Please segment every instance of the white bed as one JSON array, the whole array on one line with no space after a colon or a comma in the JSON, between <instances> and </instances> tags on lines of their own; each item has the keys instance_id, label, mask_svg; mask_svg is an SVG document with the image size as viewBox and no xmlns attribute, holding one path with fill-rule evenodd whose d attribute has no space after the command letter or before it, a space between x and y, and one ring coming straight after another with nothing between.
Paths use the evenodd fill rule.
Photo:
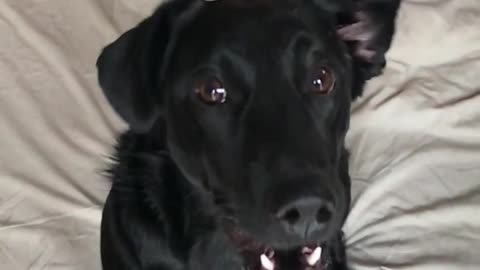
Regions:
<instances>
[{"instance_id":1,"label":"white bed","mask_svg":"<svg viewBox=\"0 0 480 270\"><path fill-rule=\"evenodd\" d=\"M350 259L354 270L475 270L480 269L480 0L404 0L398 20L398 32L388 57L389 63L384 75L371 81L363 98L355 103L348 145L352 152L351 165L355 200L345 228ZM1 0L0 5L0 270L53 270L100 269L99 250L99 227L102 205L109 187L108 182L101 176L116 135L127 127L113 112L98 89L94 62L101 48L150 12L161 0Z\"/></svg>"}]
</instances>

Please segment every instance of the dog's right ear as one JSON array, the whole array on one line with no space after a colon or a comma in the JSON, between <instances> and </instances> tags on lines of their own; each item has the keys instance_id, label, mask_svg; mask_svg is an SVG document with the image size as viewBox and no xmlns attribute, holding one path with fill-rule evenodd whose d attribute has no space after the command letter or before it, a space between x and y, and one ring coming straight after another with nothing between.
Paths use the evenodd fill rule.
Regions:
<instances>
[{"instance_id":1,"label":"dog's right ear","mask_svg":"<svg viewBox=\"0 0 480 270\"><path fill-rule=\"evenodd\" d=\"M352 93L353 98L360 96L365 82L371 78L380 75L386 63L385 53L389 50L395 30L395 22L401 0L345 0L337 2L349 7L343 10L343 14L339 14L339 28L337 32L340 38L345 41L349 47L354 63L355 72L354 85Z\"/></svg>"},{"instance_id":2,"label":"dog's right ear","mask_svg":"<svg viewBox=\"0 0 480 270\"><path fill-rule=\"evenodd\" d=\"M161 112L162 100L162 86L158 85L161 80L161 72L166 64L169 44L172 42L173 28L181 13L186 10L192 1L178 0L165 3L150 17L143 21L134 28L125 33L112 43L104 48L97 61L98 77L99 83L105 95L113 108L129 125L132 130L139 132L145 132L150 129Z\"/></svg>"}]
</instances>

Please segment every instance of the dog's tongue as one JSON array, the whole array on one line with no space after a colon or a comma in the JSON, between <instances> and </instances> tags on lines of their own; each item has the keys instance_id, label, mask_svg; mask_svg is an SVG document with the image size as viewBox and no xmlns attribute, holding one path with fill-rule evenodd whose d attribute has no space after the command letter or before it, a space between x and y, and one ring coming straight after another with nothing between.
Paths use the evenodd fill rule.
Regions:
<instances>
[{"instance_id":1,"label":"dog's tongue","mask_svg":"<svg viewBox=\"0 0 480 270\"><path fill-rule=\"evenodd\" d=\"M322 251L322 247L318 246L313 249L312 249L308 247L303 247L301 251L302 260L307 266L312 267L316 266L320 261L321 259ZM275 252L271 251L270 252L261 254L260 259L262 270L275 270L275 258L274 253Z\"/></svg>"}]
</instances>

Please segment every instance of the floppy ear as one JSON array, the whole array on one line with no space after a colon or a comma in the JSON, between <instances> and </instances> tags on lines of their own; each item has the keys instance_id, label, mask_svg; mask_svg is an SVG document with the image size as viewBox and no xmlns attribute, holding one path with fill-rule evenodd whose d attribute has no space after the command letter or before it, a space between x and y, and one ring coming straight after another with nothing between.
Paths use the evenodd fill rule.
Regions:
<instances>
[{"instance_id":1,"label":"floppy ear","mask_svg":"<svg viewBox=\"0 0 480 270\"><path fill-rule=\"evenodd\" d=\"M352 94L353 98L360 96L364 85L367 80L375 76L380 75L386 63L385 54L390 47L395 29L395 22L398 9L400 4L400 0L354 0L352 7L348 12L339 15L339 27L337 32L340 38L344 40L349 45L350 51L354 61L355 76L353 84L354 89Z\"/></svg>"},{"instance_id":2,"label":"floppy ear","mask_svg":"<svg viewBox=\"0 0 480 270\"><path fill-rule=\"evenodd\" d=\"M172 38L173 26L179 15L191 1L176 0L168 2L155 11L153 15L143 21L134 28L125 33L112 43L104 48L97 61L99 83L106 97L116 112L129 124L131 129L140 132L146 132L151 128L161 111L162 95L162 90L159 84L162 69L167 61L167 51Z\"/></svg>"}]
</instances>

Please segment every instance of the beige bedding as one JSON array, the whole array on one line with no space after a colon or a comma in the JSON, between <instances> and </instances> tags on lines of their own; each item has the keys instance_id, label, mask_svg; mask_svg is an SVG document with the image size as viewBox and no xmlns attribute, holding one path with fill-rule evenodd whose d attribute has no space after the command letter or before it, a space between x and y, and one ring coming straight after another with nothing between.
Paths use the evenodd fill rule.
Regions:
<instances>
[{"instance_id":1,"label":"beige bedding","mask_svg":"<svg viewBox=\"0 0 480 270\"><path fill-rule=\"evenodd\" d=\"M352 174L355 198L352 212L345 226L349 255L354 269L465 270L480 269L480 0L405 0L398 21L399 31L389 55L389 64L384 76L371 81L364 97L355 104L348 144L352 151ZM96 83L95 61L101 47L149 13L160 0L0 0L0 270L49 269L100 269L98 241L101 209L109 185L100 173L105 166L115 135L126 127L108 106Z\"/></svg>"}]
</instances>

